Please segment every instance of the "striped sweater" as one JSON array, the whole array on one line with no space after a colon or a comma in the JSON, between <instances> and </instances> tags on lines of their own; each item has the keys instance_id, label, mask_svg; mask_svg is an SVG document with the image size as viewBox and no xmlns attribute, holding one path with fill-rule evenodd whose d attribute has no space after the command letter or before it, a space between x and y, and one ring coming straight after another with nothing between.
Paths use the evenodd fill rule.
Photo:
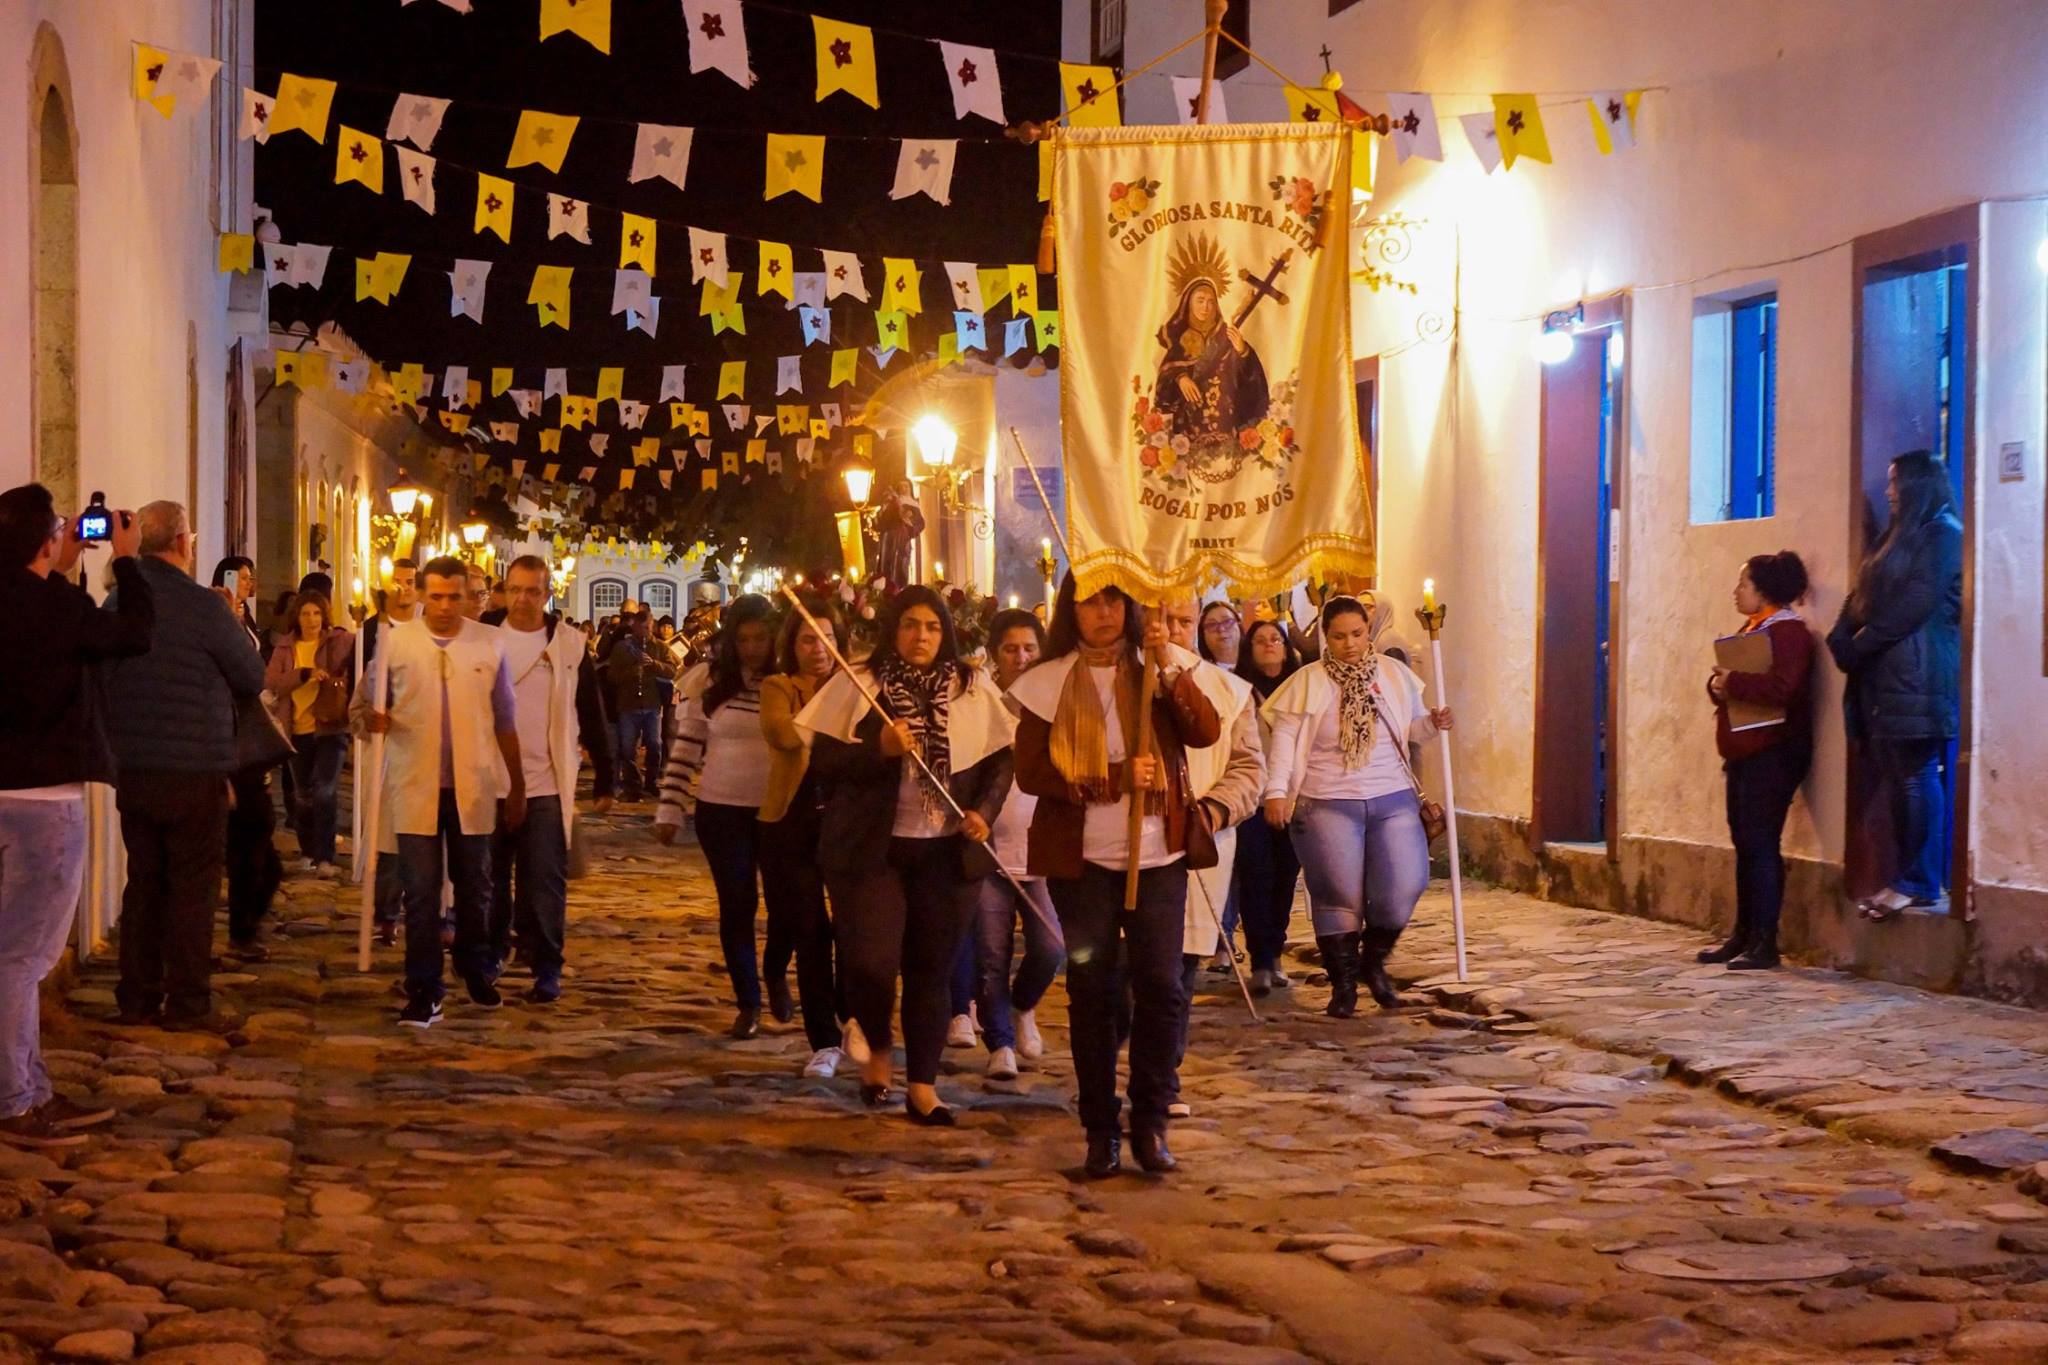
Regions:
<instances>
[{"instance_id":1,"label":"striped sweater","mask_svg":"<svg viewBox=\"0 0 2048 1365\"><path fill-rule=\"evenodd\" d=\"M656 824L679 825L695 812L698 802L758 809L765 794L772 757L761 726L759 687L745 688L706 716L700 687L686 692L662 778Z\"/></svg>"}]
</instances>

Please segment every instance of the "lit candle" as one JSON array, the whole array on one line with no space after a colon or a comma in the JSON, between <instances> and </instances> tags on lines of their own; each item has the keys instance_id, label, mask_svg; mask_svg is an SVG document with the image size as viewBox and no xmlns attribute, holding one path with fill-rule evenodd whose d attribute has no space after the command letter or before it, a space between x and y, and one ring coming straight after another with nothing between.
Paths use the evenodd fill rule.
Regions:
<instances>
[{"instance_id":1,"label":"lit candle","mask_svg":"<svg viewBox=\"0 0 2048 1365\"><path fill-rule=\"evenodd\" d=\"M1010 609L1015 609L1019 607L1020 598L1018 594L1012 592L1008 599L1008 605Z\"/></svg>"},{"instance_id":2,"label":"lit candle","mask_svg":"<svg viewBox=\"0 0 2048 1365\"><path fill-rule=\"evenodd\" d=\"M943 561L935 560L933 566L935 579L937 583L942 584L946 581L945 576Z\"/></svg>"},{"instance_id":3,"label":"lit candle","mask_svg":"<svg viewBox=\"0 0 2048 1365\"><path fill-rule=\"evenodd\" d=\"M1425 579L1423 591L1423 602L1425 611L1431 612L1435 611L1436 603L1433 579Z\"/></svg>"}]
</instances>

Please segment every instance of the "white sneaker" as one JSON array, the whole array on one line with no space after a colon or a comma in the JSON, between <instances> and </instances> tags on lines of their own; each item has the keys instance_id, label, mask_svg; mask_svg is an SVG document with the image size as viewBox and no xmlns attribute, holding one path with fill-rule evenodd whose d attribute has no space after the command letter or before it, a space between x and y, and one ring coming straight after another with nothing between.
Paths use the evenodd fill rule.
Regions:
<instances>
[{"instance_id":1,"label":"white sneaker","mask_svg":"<svg viewBox=\"0 0 2048 1365\"><path fill-rule=\"evenodd\" d=\"M827 1047L814 1052L803 1071L804 1076L810 1078L833 1078L844 1056L841 1048Z\"/></svg>"},{"instance_id":2,"label":"white sneaker","mask_svg":"<svg viewBox=\"0 0 2048 1365\"><path fill-rule=\"evenodd\" d=\"M1037 1061L1043 1056L1044 1042L1036 1021L1035 1010L1015 1011L1013 1015L1015 1034L1018 1040L1017 1051L1019 1057L1028 1061Z\"/></svg>"},{"instance_id":3,"label":"white sneaker","mask_svg":"<svg viewBox=\"0 0 2048 1365\"><path fill-rule=\"evenodd\" d=\"M1016 1052L1008 1047L999 1048L991 1054L985 1073L988 1078L1000 1080L1013 1080L1018 1077L1019 1071Z\"/></svg>"},{"instance_id":4,"label":"white sneaker","mask_svg":"<svg viewBox=\"0 0 2048 1365\"><path fill-rule=\"evenodd\" d=\"M857 1020L848 1019L844 1022L842 1030L842 1052L844 1057L859 1066L864 1066L871 1060L871 1050Z\"/></svg>"},{"instance_id":5,"label":"white sneaker","mask_svg":"<svg viewBox=\"0 0 2048 1365\"><path fill-rule=\"evenodd\" d=\"M1178 1119L1191 1117L1191 1108L1189 1104L1183 1101L1176 1101L1168 1105L1167 1114L1169 1118Z\"/></svg>"},{"instance_id":6,"label":"white sneaker","mask_svg":"<svg viewBox=\"0 0 2048 1365\"><path fill-rule=\"evenodd\" d=\"M970 1048L976 1045L976 1036L971 1017L966 1014L953 1015L946 1039L946 1046L958 1048Z\"/></svg>"}]
</instances>

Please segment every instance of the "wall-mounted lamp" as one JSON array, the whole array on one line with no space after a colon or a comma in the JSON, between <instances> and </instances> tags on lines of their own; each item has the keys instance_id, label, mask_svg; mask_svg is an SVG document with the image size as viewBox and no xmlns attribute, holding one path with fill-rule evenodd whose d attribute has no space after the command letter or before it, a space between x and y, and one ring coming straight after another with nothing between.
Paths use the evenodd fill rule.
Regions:
<instances>
[{"instance_id":1,"label":"wall-mounted lamp","mask_svg":"<svg viewBox=\"0 0 2048 1365\"><path fill-rule=\"evenodd\" d=\"M1580 304L1569 309L1555 310L1545 315L1540 333L1534 347L1536 356L1543 364L1558 364L1570 358L1575 346L1575 331L1584 323L1584 306Z\"/></svg>"}]
</instances>

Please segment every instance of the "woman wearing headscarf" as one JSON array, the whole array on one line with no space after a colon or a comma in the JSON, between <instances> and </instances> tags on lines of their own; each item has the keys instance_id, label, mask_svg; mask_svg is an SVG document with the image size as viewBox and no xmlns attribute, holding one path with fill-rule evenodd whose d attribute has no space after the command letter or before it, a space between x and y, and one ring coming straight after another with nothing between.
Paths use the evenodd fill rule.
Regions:
<instances>
[{"instance_id":1,"label":"woman wearing headscarf","mask_svg":"<svg viewBox=\"0 0 2048 1365\"><path fill-rule=\"evenodd\" d=\"M1901 454L1890 463L1886 493L1892 521L1861 567L1853 590L1827 638L1828 649L1849 680L1844 701L1849 737L1865 746L1890 789L1893 842L1887 886L1859 906L1867 919L1889 919L1905 908L1943 909L1948 795L1943 771L1949 745L1960 732L1960 630L1962 595L1962 533L1944 460L1924 449Z\"/></svg>"},{"instance_id":2,"label":"woman wearing headscarf","mask_svg":"<svg viewBox=\"0 0 2048 1365\"><path fill-rule=\"evenodd\" d=\"M1269 825L1288 828L1308 886L1315 933L1331 986L1330 1016L1344 1019L1354 1013L1360 976L1382 1009L1398 1003L1384 965L1429 881L1429 850L1406 747L1453 726L1451 710L1427 708L1420 680L1404 665L1377 652L1374 643L1392 614L1383 603L1370 608L1351 596L1327 600L1320 615L1323 657L1297 671L1264 705L1270 731L1265 813Z\"/></svg>"},{"instance_id":3,"label":"woman wearing headscarf","mask_svg":"<svg viewBox=\"0 0 2048 1365\"><path fill-rule=\"evenodd\" d=\"M1235 900L1252 969L1251 990L1256 996L1291 985L1281 966L1301 867L1285 827L1267 823L1262 809L1240 823L1236 864L1233 873ZM1253 620L1242 640L1236 672L1251 688L1270 770L1270 721L1262 710L1266 701L1303 665L1286 626L1274 619Z\"/></svg>"},{"instance_id":4,"label":"woman wearing headscarf","mask_svg":"<svg viewBox=\"0 0 2048 1365\"><path fill-rule=\"evenodd\" d=\"M960 657L947 604L930 588L908 587L882 613L877 647L865 664L830 678L796 719L812 736L811 768L823 796L819 859L834 906L839 973L846 1002L870 1052L861 1068L863 1101L871 1108L892 1103L892 1027L897 978L901 974L908 1119L923 1126L952 1126L956 1119L935 1090L950 1008L949 976L972 910L971 883L994 866L985 846L1011 785L1013 721L991 679ZM862 689L878 698L883 715L867 702Z\"/></svg>"},{"instance_id":5,"label":"woman wearing headscarf","mask_svg":"<svg viewBox=\"0 0 2048 1365\"><path fill-rule=\"evenodd\" d=\"M1012 685L1011 695L1021 708L1017 742L1017 788L1039 799L1029 834L1029 871L1046 878L1067 942L1070 1038L1088 1147L1085 1170L1091 1178L1106 1178L1121 1169L1120 1102L1116 1080L1125 973L1129 973L1131 1134L1134 1154L1145 1171L1162 1174L1177 1165L1165 1141L1169 1106L1175 1101L1182 992L1181 949L1189 867L1213 865L1214 845L1190 798L1185 749L1216 744L1221 720L1194 674L1195 656L1168 643L1163 621L1143 619L1137 603L1113 586L1078 601L1071 573L1060 587L1044 660ZM1149 653L1158 665L1150 753L1132 754ZM1140 868L1136 909L1123 910L1127 868ZM1141 803L1137 847L1129 842L1133 793Z\"/></svg>"}]
</instances>

